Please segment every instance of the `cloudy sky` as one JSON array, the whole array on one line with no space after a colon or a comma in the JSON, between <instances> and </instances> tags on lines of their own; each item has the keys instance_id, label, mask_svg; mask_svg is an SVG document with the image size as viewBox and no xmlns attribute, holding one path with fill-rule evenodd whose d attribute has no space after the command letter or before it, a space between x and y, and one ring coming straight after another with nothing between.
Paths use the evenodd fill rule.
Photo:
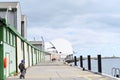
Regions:
<instances>
[{"instance_id":1,"label":"cloudy sky","mask_svg":"<svg viewBox=\"0 0 120 80\"><path fill-rule=\"evenodd\" d=\"M87 54L94 55L101 54L104 56L112 56L113 54L117 56L120 56L120 9L120 0L18 0L20 1L22 13L26 15L27 16L28 36L28 40L33 40L35 36L36 41L37 40L41 40L41 37L42 35L45 41L49 41L58 38L63 38L71 42L72 46L73 46L74 50L77 54L84 55L89 55ZM14 1L12 0L7 0L8 1ZM3 0L3 1L7 1L5 0Z\"/></svg>"}]
</instances>

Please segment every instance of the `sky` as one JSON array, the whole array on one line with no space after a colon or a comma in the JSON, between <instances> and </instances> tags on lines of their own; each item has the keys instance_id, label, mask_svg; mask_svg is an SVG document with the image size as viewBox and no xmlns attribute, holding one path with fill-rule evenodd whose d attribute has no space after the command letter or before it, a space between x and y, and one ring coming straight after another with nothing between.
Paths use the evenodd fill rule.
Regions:
<instances>
[{"instance_id":1,"label":"sky","mask_svg":"<svg viewBox=\"0 0 120 80\"><path fill-rule=\"evenodd\" d=\"M28 40L34 40L34 36L35 38L35 40L42 40L41 37L42 36L45 42L51 41L51 40L59 38L63 38L67 40L72 44L75 54L76 55L85 55L83 56L89 55L96 56L99 54L101 54L103 56L111 56L115 55L116 56L120 56L120 9L120 0L16 0L20 2L21 6L22 13L26 15L27 17L27 35ZM16 1L14 0L0 0L3 1Z\"/></svg>"}]
</instances>

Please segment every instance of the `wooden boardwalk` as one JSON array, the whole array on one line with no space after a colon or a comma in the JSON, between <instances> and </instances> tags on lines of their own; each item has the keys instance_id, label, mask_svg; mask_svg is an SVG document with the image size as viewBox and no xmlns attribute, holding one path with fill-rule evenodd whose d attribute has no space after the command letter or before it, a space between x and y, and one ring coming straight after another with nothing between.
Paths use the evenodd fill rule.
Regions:
<instances>
[{"instance_id":1,"label":"wooden boardwalk","mask_svg":"<svg viewBox=\"0 0 120 80\"><path fill-rule=\"evenodd\" d=\"M81 69L77 67L69 66L60 62L51 62L47 63L40 63L35 66L33 66L27 69L27 72L24 80L118 80L114 78L101 75L92 73L88 71L84 71ZM12 76L7 78L6 80L19 80L19 75L15 76Z\"/></svg>"}]
</instances>

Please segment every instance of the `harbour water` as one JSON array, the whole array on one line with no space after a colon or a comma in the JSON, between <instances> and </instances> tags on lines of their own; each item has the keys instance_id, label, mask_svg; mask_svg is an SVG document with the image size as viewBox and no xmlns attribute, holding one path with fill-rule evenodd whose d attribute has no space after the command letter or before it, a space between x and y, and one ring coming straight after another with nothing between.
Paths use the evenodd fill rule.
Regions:
<instances>
[{"instance_id":1,"label":"harbour water","mask_svg":"<svg viewBox=\"0 0 120 80\"><path fill-rule=\"evenodd\" d=\"M115 59L102 59L102 73L109 74L107 75L112 75L112 68L120 68L120 58L115 58L117 59L113 58ZM97 60L93 59L91 61L91 71L96 72L98 72L98 65ZM87 69L88 67L88 65L87 60L83 60L83 67ZM80 66L80 62L79 61L77 62L78 66Z\"/></svg>"}]
</instances>

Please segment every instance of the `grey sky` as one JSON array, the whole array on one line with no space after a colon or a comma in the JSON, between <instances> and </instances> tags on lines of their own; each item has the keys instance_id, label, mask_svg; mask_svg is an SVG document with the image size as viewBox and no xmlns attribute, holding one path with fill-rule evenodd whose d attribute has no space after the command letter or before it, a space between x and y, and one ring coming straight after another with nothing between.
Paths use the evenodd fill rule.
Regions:
<instances>
[{"instance_id":1,"label":"grey sky","mask_svg":"<svg viewBox=\"0 0 120 80\"><path fill-rule=\"evenodd\" d=\"M95 47L99 45L112 45L114 44L119 45L120 43L120 4L120 0L19 0L21 5L22 13L23 13L27 16L28 22L28 39L32 41L35 36L36 40L41 40L41 37L42 35L46 42L54 39L57 38L64 38L68 40L72 43L74 49L78 51L82 49L80 48L88 48L89 51L94 44L94 48ZM14 1L12 0L6 0L8 1ZM1 0L4 1L6 1L5 0Z\"/></svg>"}]
</instances>

